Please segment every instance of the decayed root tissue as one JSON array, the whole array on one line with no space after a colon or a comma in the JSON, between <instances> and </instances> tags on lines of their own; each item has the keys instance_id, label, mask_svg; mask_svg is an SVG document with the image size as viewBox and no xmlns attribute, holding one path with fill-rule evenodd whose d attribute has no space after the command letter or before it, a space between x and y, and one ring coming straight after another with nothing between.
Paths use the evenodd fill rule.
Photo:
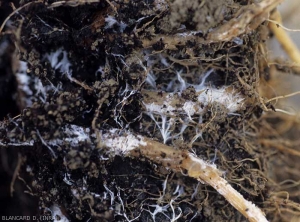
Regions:
<instances>
[{"instance_id":1,"label":"decayed root tissue","mask_svg":"<svg viewBox=\"0 0 300 222\"><path fill-rule=\"evenodd\" d=\"M184 151L177 150L171 147L141 136L136 136L128 132L122 132L114 129L102 135L102 140L99 146L105 146L109 148L109 152L113 152L116 154L120 154L137 157L143 156L154 162L162 165L177 172L181 172L204 183L208 184L218 191L225 199L251 222L262 222L267 221L262 211L252 203L244 199L244 197L229 184L222 176L221 171L217 169L215 165L210 164L198 157L196 157L191 153Z\"/></svg>"},{"instance_id":2,"label":"decayed root tissue","mask_svg":"<svg viewBox=\"0 0 300 222\"><path fill-rule=\"evenodd\" d=\"M181 33L174 36L159 36L151 40L144 40L142 45L146 48L158 42L163 40L167 44L166 48L174 49L178 45L193 40L199 43L208 43L233 40L242 34L248 33L254 30L263 22L268 19L271 11L285 0L263 0L263 1L249 5L243 6L236 14L232 19L208 33L207 37L204 39L197 36L202 31L194 31L185 33Z\"/></svg>"}]
</instances>

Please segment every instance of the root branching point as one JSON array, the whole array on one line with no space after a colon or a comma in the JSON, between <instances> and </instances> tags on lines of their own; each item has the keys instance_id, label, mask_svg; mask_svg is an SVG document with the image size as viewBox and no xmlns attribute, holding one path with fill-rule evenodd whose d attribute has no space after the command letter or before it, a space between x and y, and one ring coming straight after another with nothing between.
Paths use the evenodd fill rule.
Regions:
<instances>
[{"instance_id":1,"label":"root branching point","mask_svg":"<svg viewBox=\"0 0 300 222\"><path fill-rule=\"evenodd\" d=\"M187 175L200 181L208 184L218 191L218 193L224 197L227 201L251 222L266 222L267 220L261 210L252 203L248 201L225 180L222 177L222 173L217 169L215 165L210 164L198 157L193 156L193 154L185 151L177 150L171 147L144 137L138 136L139 137L126 133L122 133L122 136L116 136L117 130L113 130L114 135L108 134L103 134L103 140L100 142L105 146L109 148L109 152L117 153L117 154L121 153L136 157L145 157L154 162L162 165L176 172L186 172Z\"/></svg>"},{"instance_id":2,"label":"root branching point","mask_svg":"<svg viewBox=\"0 0 300 222\"><path fill-rule=\"evenodd\" d=\"M300 64L300 53L296 45L291 38L282 27L282 20L279 11L276 10L272 13L270 23L269 22L269 27L276 37L276 38L290 58L294 63L299 64Z\"/></svg>"}]
</instances>

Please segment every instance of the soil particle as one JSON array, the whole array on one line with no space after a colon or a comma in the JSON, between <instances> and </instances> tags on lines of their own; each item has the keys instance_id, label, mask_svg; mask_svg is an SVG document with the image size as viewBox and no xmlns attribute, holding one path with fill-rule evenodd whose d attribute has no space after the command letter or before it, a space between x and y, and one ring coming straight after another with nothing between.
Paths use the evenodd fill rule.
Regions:
<instances>
[{"instance_id":1,"label":"soil particle","mask_svg":"<svg viewBox=\"0 0 300 222\"><path fill-rule=\"evenodd\" d=\"M209 1L203 0L195 0L197 1L189 0L185 1L181 0L174 0L171 4L171 8L170 23L173 28L181 28L180 25L184 25L188 30L201 30L201 32L206 33L210 29L214 27L224 20L228 19L233 12L233 9L236 7L233 0L220 1L216 0Z\"/></svg>"},{"instance_id":2,"label":"soil particle","mask_svg":"<svg viewBox=\"0 0 300 222\"><path fill-rule=\"evenodd\" d=\"M258 68L256 63L259 35L256 30L234 41L199 44L193 40L182 42L169 50L162 39L146 49L142 47L143 40L150 40L158 36L179 34L185 31L201 31L202 36L227 19L247 1L240 2L211 0L133 1L110 0L70 7L71 1L66 1L58 7L48 8L55 1L33 4L11 18L11 31L16 32L20 26L20 39L5 34L0 41L0 64L0 104L10 101L9 109L1 111L1 119L8 113L14 117L0 123L0 143L10 148L20 143L20 152L25 159L20 173L27 174L26 169L30 169L33 193L39 197L39 215L48 215L51 207L58 205L70 221L123 221L136 219L140 221L167 221L178 216L177 221L244 221L246 220L211 187L184 176L188 172L174 173L143 158L132 158L108 152L108 147L101 147L101 133L114 128L126 130L192 153L216 165L226 173L226 179L249 200L259 205L267 196L266 179L256 171L263 171L264 160L250 161L257 156L249 144L257 145L252 136L244 137L245 131L250 135L255 134L253 111L259 116L261 112L260 104L255 94ZM152 92L161 101L162 95L173 94L179 108L187 101L197 102L200 93L208 93L208 88L221 89L228 86L233 91L254 102L249 108L245 106L233 113L229 113L226 106L209 100L208 105L200 104L201 112L188 116L177 111L164 115L157 112L150 113L145 110L144 103L147 99L145 89ZM15 76L18 72L14 68L12 60L16 52L12 42L20 47L19 59L27 65L26 72L20 73L30 80L23 84L18 83ZM166 153L162 152L156 155L161 158L166 158ZM21 5L30 1L20 1Z\"/></svg>"}]
</instances>

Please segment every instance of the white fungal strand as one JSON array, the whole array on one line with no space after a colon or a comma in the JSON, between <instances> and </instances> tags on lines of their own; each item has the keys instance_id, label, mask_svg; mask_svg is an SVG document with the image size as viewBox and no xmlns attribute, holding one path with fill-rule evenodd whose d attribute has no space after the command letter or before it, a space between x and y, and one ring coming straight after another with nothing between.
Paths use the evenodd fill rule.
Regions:
<instances>
[{"instance_id":1,"label":"white fungal strand","mask_svg":"<svg viewBox=\"0 0 300 222\"><path fill-rule=\"evenodd\" d=\"M218 193L228 200L228 202L240 212L251 222L266 222L268 221L265 216L263 212L257 207L252 202L248 201L224 179L221 177L220 172L215 165L209 164L204 161L198 157L193 156L192 154L188 154L188 159L184 162L182 167L187 169L189 176L197 179L203 181L211 186L218 191Z\"/></svg>"},{"instance_id":2,"label":"white fungal strand","mask_svg":"<svg viewBox=\"0 0 300 222\"><path fill-rule=\"evenodd\" d=\"M69 222L68 218L63 214L60 208L57 204L55 204L49 208L50 212L51 212L52 218L54 222Z\"/></svg>"},{"instance_id":3,"label":"white fungal strand","mask_svg":"<svg viewBox=\"0 0 300 222\"><path fill-rule=\"evenodd\" d=\"M156 92L144 91L144 105L147 113L155 113L163 115L173 115L176 113L185 114L190 117L195 114L201 115L204 109L202 109L210 104L215 103L222 105L227 108L227 113L233 113L239 110L243 107L243 102L244 98L240 94L230 91L225 88L216 89L214 88L208 87L205 89L197 92L198 96L196 101L185 100L181 98L181 93L161 93L160 95Z\"/></svg>"},{"instance_id":4,"label":"white fungal strand","mask_svg":"<svg viewBox=\"0 0 300 222\"><path fill-rule=\"evenodd\" d=\"M203 103L205 106L212 102L218 103L226 107L229 113L235 112L241 109L243 104L242 105L242 101L245 99L238 93L233 92L235 91L230 91L223 87L224 88L217 89L211 88L207 88L205 92L200 94L198 97L198 101Z\"/></svg>"},{"instance_id":5,"label":"white fungal strand","mask_svg":"<svg viewBox=\"0 0 300 222\"><path fill-rule=\"evenodd\" d=\"M69 75L71 75L71 68L70 70L71 64L68 58L67 52L65 51L61 48L60 47L57 51L46 54L45 56L50 63L51 67L55 69L55 70L59 70L62 74L66 74L69 78ZM62 54L62 59L59 60L59 58Z\"/></svg>"},{"instance_id":6,"label":"white fungal strand","mask_svg":"<svg viewBox=\"0 0 300 222\"><path fill-rule=\"evenodd\" d=\"M165 93L160 99L157 92L145 92L144 96L145 95L147 95L143 103L144 103L145 107L147 112L152 113L158 113L166 115L166 114L170 115L174 115L175 113L176 112L181 111L174 105L179 102L178 101L177 95L173 93L167 94Z\"/></svg>"},{"instance_id":7,"label":"white fungal strand","mask_svg":"<svg viewBox=\"0 0 300 222\"><path fill-rule=\"evenodd\" d=\"M134 135L129 132L123 133L119 130L115 129L113 129L104 134L102 134L102 140L100 141L101 145L103 145L107 147L116 154L126 154L130 151L143 146L146 146L146 142L144 140L142 136L136 136Z\"/></svg>"},{"instance_id":8,"label":"white fungal strand","mask_svg":"<svg viewBox=\"0 0 300 222\"><path fill-rule=\"evenodd\" d=\"M222 173L214 164L210 164L200 158L195 156L187 151L177 150L169 146L139 135L137 136L127 131L122 131L115 129L109 131L102 134L102 139L101 144L106 146L110 150L109 152L115 155L124 154L130 156L138 157L142 156L177 172L184 169L187 170L187 174L191 177L208 184L218 191L220 195L224 196L227 201L241 213L251 222L268 222L262 211L251 202L247 200L224 179L222 177Z\"/></svg>"}]
</instances>

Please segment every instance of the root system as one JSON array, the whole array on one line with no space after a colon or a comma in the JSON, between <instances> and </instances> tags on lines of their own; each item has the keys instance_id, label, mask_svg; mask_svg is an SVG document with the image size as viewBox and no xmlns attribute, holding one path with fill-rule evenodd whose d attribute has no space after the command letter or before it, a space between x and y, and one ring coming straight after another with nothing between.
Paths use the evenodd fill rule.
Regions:
<instances>
[{"instance_id":1,"label":"root system","mask_svg":"<svg viewBox=\"0 0 300 222\"><path fill-rule=\"evenodd\" d=\"M276 102L299 93L276 95L269 90L262 90L274 80L276 66L270 66L266 52L266 37L275 32L275 25L269 24L270 15L283 0L246 1L242 0L207 1L203 0L146 0L142 1L126 0L72 0L64 1L46 0L42 1L14 0L0 5L7 13L2 19L0 31L0 102L1 106L0 145L3 168L11 176L10 192L29 201L21 207L17 215L48 216L56 221L289 221L300 216L299 177L296 163L300 156L298 147L299 118L283 108ZM9 165L4 160L14 157L16 163ZM36 210L28 211L26 206L35 206ZM13 216L12 212L3 214Z\"/></svg>"}]
</instances>

